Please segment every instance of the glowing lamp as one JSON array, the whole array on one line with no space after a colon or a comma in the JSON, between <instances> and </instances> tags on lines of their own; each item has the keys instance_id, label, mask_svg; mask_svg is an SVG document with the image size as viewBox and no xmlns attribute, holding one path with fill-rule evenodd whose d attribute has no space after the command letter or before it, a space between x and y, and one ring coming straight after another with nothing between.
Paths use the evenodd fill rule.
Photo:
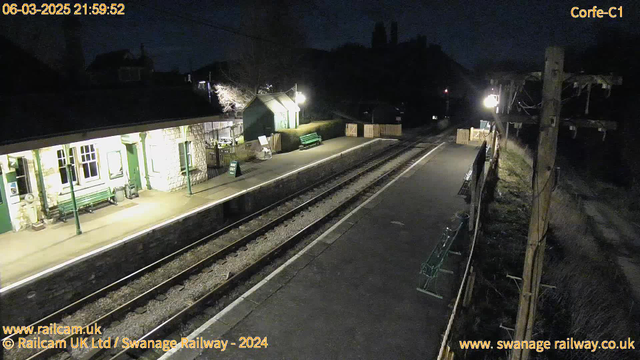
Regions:
<instances>
[{"instance_id":1,"label":"glowing lamp","mask_svg":"<svg viewBox=\"0 0 640 360\"><path fill-rule=\"evenodd\" d=\"M492 94L490 95L489 95L484 99L483 104L486 108L495 108L498 104L498 96L493 94Z\"/></svg>"},{"instance_id":2,"label":"glowing lamp","mask_svg":"<svg viewBox=\"0 0 640 360\"><path fill-rule=\"evenodd\" d=\"M295 101L297 104L301 104L305 102L306 100L306 99L305 95L300 92L297 92L295 97Z\"/></svg>"}]
</instances>

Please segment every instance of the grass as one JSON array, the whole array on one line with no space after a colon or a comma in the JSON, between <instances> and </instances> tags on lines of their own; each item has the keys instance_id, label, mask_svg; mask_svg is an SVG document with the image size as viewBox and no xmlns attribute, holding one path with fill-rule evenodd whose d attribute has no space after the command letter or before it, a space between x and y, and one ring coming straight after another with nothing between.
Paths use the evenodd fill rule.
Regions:
<instances>
[{"instance_id":1,"label":"grass","mask_svg":"<svg viewBox=\"0 0 640 360\"><path fill-rule=\"evenodd\" d=\"M562 340L571 337L577 340L612 340L639 339L638 314L640 306L634 306L628 283L618 266L612 249L599 241L593 234L588 221L575 199L565 191L562 182L552 196L550 224L542 283L556 286L556 290L542 288L534 331L534 340ZM489 204L481 235L478 240L473 264L476 271L476 280L471 307L462 310L454 332L454 350L458 359L508 359L508 352L501 350L480 350L461 353L457 346L457 340L511 340L511 335L499 325L514 328L520 291L514 281L506 278L506 273L521 277L530 216L532 163L531 152L516 143L510 142L507 151L502 150L493 203ZM565 351L530 352L533 359L590 359L640 359L638 352L626 351L602 350L595 352L569 350Z\"/></svg>"},{"instance_id":2,"label":"grass","mask_svg":"<svg viewBox=\"0 0 640 360\"><path fill-rule=\"evenodd\" d=\"M530 185L531 173L530 160L525 149L515 147L515 144L509 144L509 151L501 152L498 180L494 189L494 201L488 205L480 235L477 241L473 264L476 274L476 280L471 304L469 308L463 309L454 331L454 349L457 358L472 359L506 359L508 354L501 350L481 350L462 353L457 349L457 340L510 340L509 332L499 326L513 327L518 304L518 285L506 275L521 276L530 213L531 189Z\"/></svg>"},{"instance_id":3,"label":"grass","mask_svg":"<svg viewBox=\"0 0 640 360\"><path fill-rule=\"evenodd\" d=\"M628 338L637 339L640 334L637 323L638 307L634 312L634 301L626 278L618 266L612 248L599 241L593 234L588 218L584 215L573 197L563 190L562 183L552 196L550 227L552 232L549 238L547 255L545 266L544 281L556 286L556 290L546 291L542 294L539 304L539 320L536 325L540 338L568 338L598 340L623 340ZM540 355L539 359L593 359L614 360L639 359L640 353L629 351L601 351L591 353L585 351L561 352Z\"/></svg>"}]
</instances>

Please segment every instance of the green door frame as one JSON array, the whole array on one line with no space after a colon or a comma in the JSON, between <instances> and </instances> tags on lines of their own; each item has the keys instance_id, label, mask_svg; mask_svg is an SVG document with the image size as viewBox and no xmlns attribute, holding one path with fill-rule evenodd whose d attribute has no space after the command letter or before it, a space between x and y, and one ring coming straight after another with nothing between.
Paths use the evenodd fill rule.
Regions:
<instances>
[{"instance_id":1,"label":"green door frame","mask_svg":"<svg viewBox=\"0 0 640 360\"><path fill-rule=\"evenodd\" d=\"M129 180L134 182L134 183L139 191L142 187L141 177L138 158L137 144L125 144L127 152L127 159L129 174Z\"/></svg>"},{"instance_id":2,"label":"green door frame","mask_svg":"<svg viewBox=\"0 0 640 360\"><path fill-rule=\"evenodd\" d=\"M8 199L6 195L4 181L4 177L0 171L0 233L4 233L14 229L12 228L11 220L9 208Z\"/></svg>"}]
</instances>

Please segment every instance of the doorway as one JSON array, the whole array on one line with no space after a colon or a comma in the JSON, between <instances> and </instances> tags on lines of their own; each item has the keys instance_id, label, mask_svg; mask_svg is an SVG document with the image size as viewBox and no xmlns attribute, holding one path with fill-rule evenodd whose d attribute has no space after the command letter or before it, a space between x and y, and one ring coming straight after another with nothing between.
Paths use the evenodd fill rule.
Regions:
<instances>
[{"instance_id":1,"label":"doorway","mask_svg":"<svg viewBox=\"0 0 640 360\"><path fill-rule=\"evenodd\" d=\"M139 166L137 146L136 144L125 144L127 152L127 158L129 177L129 181L133 182L136 186L139 191L142 188L141 183L141 178Z\"/></svg>"}]
</instances>

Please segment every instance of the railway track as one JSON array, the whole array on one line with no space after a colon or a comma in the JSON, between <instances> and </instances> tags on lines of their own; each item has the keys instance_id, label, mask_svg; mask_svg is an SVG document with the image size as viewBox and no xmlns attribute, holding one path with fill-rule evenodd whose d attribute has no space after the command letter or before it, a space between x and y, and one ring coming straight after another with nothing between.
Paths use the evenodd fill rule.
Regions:
<instances>
[{"instance_id":1,"label":"railway track","mask_svg":"<svg viewBox=\"0 0 640 360\"><path fill-rule=\"evenodd\" d=\"M133 318L146 314L157 314L167 300L178 299L167 315L154 316L150 322L142 324L132 337L141 340L154 339L163 336L208 304L217 300L230 289L250 277L283 252L295 245L319 226L351 204L364 197L370 190L409 165L432 147L415 150L414 145L421 140L419 136L413 140L400 142L390 149L384 149L388 154L377 154L366 160L359 168L323 180L257 212L235 222L162 259L155 262L36 322L32 326L47 325L54 322L87 327L96 325L107 329L103 337L122 335L123 328L132 326L126 321L137 323ZM167 272L161 281L157 281L143 291L131 294L123 301L96 316L91 317L91 311L82 311L100 302L110 295L118 297L118 292L153 272ZM91 352L73 350L71 356L82 358L130 358L126 350L116 354L97 349ZM51 357L65 358L66 354L59 354L62 349L48 349L22 357L5 352L6 359L39 359ZM183 257L191 260L189 265L178 270L170 265ZM199 278L207 278L208 282L204 288L197 285ZM270 233L279 233L279 241L269 241ZM70 335L62 339L67 343L81 335ZM215 243L208 251L202 251L205 245ZM246 256L250 247L254 257ZM309 211L323 214L316 217ZM175 293L190 294L181 297ZM306 216L313 220L300 220ZM161 305L154 309L153 303Z\"/></svg>"}]
</instances>

